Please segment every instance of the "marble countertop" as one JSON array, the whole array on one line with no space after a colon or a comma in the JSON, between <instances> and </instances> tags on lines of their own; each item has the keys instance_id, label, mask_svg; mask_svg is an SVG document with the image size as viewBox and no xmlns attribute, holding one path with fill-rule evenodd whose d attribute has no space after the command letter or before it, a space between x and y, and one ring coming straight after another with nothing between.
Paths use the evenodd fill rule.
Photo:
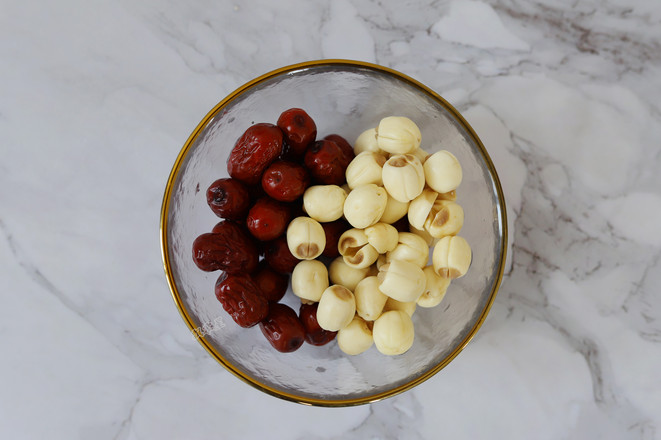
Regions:
<instances>
[{"instance_id":1,"label":"marble countertop","mask_svg":"<svg viewBox=\"0 0 661 440\"><path fill-rule=\"evenodd\" d=\"M661 10L658 0L566 0L336 1L98 1L31 2L2 0L0 8L0 275L3 306L0 310L0 437L27 439L277 438L288 439L661 439ZM507 271L491 313L477 336L446 369L410 392L370 405L339 409L306 407L270 397L237 380L212 360L191 337L170 296L161 264L158 228L163 188L177 153L198 121L224 96L247 81L280 66L320 58L360 59L397 69L433 88L463 112L484 142L499 171L508 202L511 244Z\"/></svg>"}]
</instances>

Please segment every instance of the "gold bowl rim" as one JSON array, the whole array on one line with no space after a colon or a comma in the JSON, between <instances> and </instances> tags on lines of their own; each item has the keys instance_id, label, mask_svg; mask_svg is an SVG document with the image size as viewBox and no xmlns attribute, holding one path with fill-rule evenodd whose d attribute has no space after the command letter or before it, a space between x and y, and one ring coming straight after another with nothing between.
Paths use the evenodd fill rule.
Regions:
<instances>
[{"instance_id":1,"label":"gold bowl rim","mask_svg":"<svg viewBox=\"0 0 661 440\"><path fill-rule=\"evenodd\" d=\"M506 259L508 237L506 207L502 187L497 173L489 154L474 130L457 110L448 102L433 90L416 80L402 73L390 68L368 62L340 59L324 59L298 63L279 68L264 74L248 82L236 89L211 109L192 132L177 156L166 184L160 215L160 240L162 259L167 280L174 301L182 317L191 332L196 329L192 319L183 305L174 278L169 256L167 231L168 227L167 218L172 190L183 160L200 133L221 110L236 98L249 90L254 86L274 77L304 69L323 67L359 67L388 74L418 89L443 106L466 131L478 147L496 188L499 205L499 214L503 232L500 253L500 264L489 299L474 326L454 350L439 363L421 375L392 389L364 397L328 400L297 395L271 387L245 374L226 359L202 336L196 338L208 353L232 374L252 386L270 395L300 404L327 407L344 407L376 402L396 395L413 388L433 376L450 363L465 347L475 335L485 320L494 301L503 277Z\"/></svg>"}]
</instances>

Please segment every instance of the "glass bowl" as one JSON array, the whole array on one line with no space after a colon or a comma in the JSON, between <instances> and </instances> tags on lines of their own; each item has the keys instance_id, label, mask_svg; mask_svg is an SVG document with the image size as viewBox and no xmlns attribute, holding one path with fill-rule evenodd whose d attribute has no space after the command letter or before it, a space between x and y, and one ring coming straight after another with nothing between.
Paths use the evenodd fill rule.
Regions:
<instances>
[{"instance_id":1,"label":"glass bowl","mask_svg":"<svg viewBox=\"0 0 661 440\"><path fill-rule=\"evenodd\" d=\"M226 97L209 112L191 134L176 160L166 186L161 215L161 246L166 275L175 303L195 339L221 364L240 379L269 394L299 403L323 406L347 406L372 402L400 393L421 383L439 371L457 356L479 329L493 302L503 274L507 240L505 204L497 173L483 144L458 111L436 93L413 79L391 69L366 63L342 60L321 60L284 67L252 80ZM304 108L317 124L318 138L336 132L352 142L364 130L376 126L381 118L393 115L408 116L421 128L423 148L431 152L446 148L458 158L463 168L463 181L457 191L458 200L465 210L465 222L461 234L472 246L473 258L468 274L452 282L442 303L434 308L418 308L413 317L416 332L413 347L403 355L385 357L373 347L358 356L344 355L334 341L322 347L305 344L296 352L284 354L273 349L257 326L247 329L237 326L214 296L214 284L219 274L200 271L191 260L191 245L197 236L210 230L220 219L213 214L206 203L205 190L216 178L227 177L226 160L236 140L250 125L260 122L274 123L282 111L294 107ZM300 303L290 290L282 301L297 310Z\"/></svg>"}]
</instances>

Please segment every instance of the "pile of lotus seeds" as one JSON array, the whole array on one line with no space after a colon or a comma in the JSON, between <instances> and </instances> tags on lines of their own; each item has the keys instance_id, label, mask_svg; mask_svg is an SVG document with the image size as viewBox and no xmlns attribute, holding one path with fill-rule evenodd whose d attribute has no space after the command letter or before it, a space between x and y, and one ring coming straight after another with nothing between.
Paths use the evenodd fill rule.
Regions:
<instances>
[{"instance_id":1,"label":"pile of lotus seeds","mask_svg":"<svg viewBox=\"0 0 661 440\"><path fill-rule=\"evenodd\" d=\"M303 207L307 215L293 219L286 230L287 244L292 254L300 260L292 274L292 290L304 302L318 302L317 321L324 330L337 331L339 349L350 355L357 355L375 345L379 352L388 355L403 354L413 345L414 327L411 317L418 306L426 308L437 306L442 300L452 280L465 275L471 263L471 249L466 240L458 235L464 223L464 211L457 201L456 190L462 180L462 169L456 157L448 151L442 150L430 155L421 147L421 130L412 120L398 115L381 119L377 127L361 133L354 145L355 156L346 170L346 185L317 185L309 187L303 195ZM317 259L325 248L325 234L320 222L330 222L343 217L353 227L341 235L337 245L340 255L328 267ZM402 230L402 221L408 221L407 230ZM428 265L431 247L432 264Z\"/></svg>"}]
</instances>

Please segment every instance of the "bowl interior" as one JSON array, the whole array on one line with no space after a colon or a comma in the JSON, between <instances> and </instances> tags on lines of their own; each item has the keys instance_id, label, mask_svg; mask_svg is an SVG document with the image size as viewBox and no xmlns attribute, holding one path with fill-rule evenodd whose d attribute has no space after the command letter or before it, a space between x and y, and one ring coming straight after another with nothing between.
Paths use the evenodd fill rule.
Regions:
<instances>
[{"instance_id":1,"label":"bowl interior","mask_svg":"<svg viewBox=\"0 0 661 440\"><path fill-rule=\"evenodd\" d=\"M463 347L477 330L494 299L504 263L504 208L500 187L491 162L476 136L451 106L425 87L402 75L376 66L336 62L319 62L285 68L260 78L238 90L212 110L192 135L175 164L165 195L162 222L163 253L169 282L176 302L189 326L207 334L198 339L215 358L240 378L269 393L298 402L326 405L354 404L377 400L404 390L426 379L446 365ZM464 177L457 193L465 212L465 224L460 234L470 243L473 251L472 265L467 275L452 282L442 303L431 309L418 308L413 317L416 332L414 346L404 355L392 357L382 355L373 347L363 354L351 357L343 354L334 342L324 347L305 345L295 353L283 354L272 349L257 327L244 329L235 324L214 297L214 284L219 274L201 272L191 259L191 244L198 235L209 231L220 220L209 210L205 196L206 188L216 179L227 176L226 161L235 141L247 127L258 122L275 122L282 111L292 107L304 108L316 122L319 138L332 133L341 134L352 143L363 130L373 127L385 116L404 115L415 121L422 130L422 147L430 152L446 149L456 155L462 165ZM289 291L283 301L298 310L299 300Z\"/></svg>"}]
</instances>

